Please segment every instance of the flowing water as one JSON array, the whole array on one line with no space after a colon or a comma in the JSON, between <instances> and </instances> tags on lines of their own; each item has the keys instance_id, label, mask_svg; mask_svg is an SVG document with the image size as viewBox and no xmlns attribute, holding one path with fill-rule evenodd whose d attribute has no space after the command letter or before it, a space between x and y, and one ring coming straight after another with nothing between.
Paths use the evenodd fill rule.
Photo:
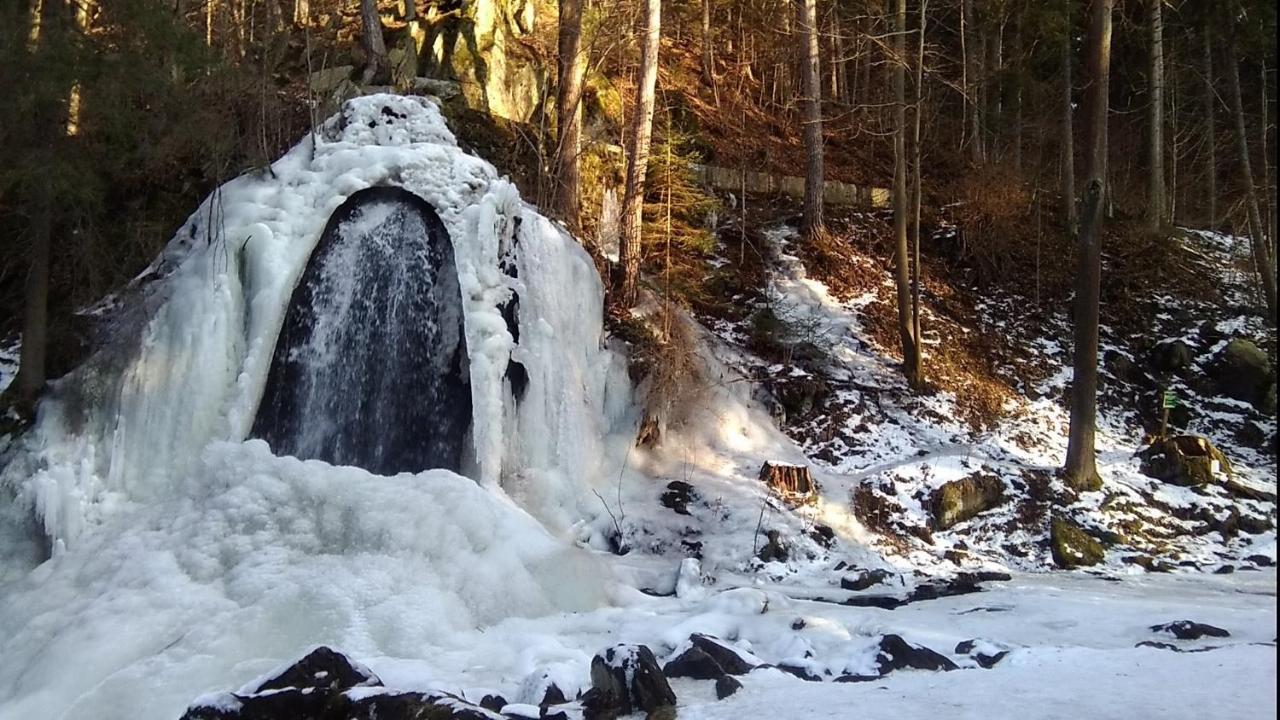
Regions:
<instances>
[{"instance_id":1,"label":"flowing water","mask_svg":"<svg viewBox=\"0 0 1280 720\"><path fill-rule=\"evenodd\" d=\"M381 187L356 193L334 212L291 297L252 434L267 441L276 454L356 466L382 475L436 468L460 470L464 441L472 417L461 296L452 245L448 233L429 204L403 189Z\"/></svg>"}]
</instances>

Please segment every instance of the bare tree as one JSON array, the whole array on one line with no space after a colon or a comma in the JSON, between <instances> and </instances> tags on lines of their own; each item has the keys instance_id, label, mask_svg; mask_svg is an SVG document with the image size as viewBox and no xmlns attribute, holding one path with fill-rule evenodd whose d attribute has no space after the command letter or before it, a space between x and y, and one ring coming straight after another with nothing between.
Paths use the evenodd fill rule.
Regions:
<instances>
[{"instance_id":1,"label":"bare tree","mask_svg":"<svg viewBox=\"0 0 1280 720\"><path fill-rule=\"evenodd\" d=\"M1075 167L1072 92L1072 28L1070 11L1073 0L1063 0L1063 32L1061 50L1062 99L1061 103L1062 121L1060 188L1064 206L1063 210L1069 233L1076 233L1078 219L1075 189Z\"/></svg>"},{"instance_id":2,"label":"bare tree","mask_svg":"<svg viewBox=\"0 0 1280 720\"><path fill-rule=\"evenodd\" d=\"M807 161L802 221L802 233L807 240L813 240L825 231L823 205L824 166L821 108L821 90L816 0L798 0L800 13L799 23L804 44L803 81L804 95L804 141Z\"/></svg>"},{"instance_id":3,"label":"bare tree","mask_svg":"<svg viewBox=\"0 0 1280 720\"><path fill-rule=\"evenodd\" d=\"M916 341L917 367L917 384L923 380L923 348L921 342L921 273L920 250L922 227L922 177L923 173L922 158L922 125L924 110L924 73L928 0L920 0L918 50L916 64L912 143L913 155L912 230L913 255L912 262L913 273L912 282L912 333Z\"/></svg>"},{"instance_id":4,"label":"bare tree","mask_svg":"<svg viewBox=\"0 0 1280 720\"><path fill-rule=\"evenodd\" d=\"M1229 100L1234 121L1234 128L1241 179L1245 196L1245 204L1253 258L1259 274L1270 322L1275 328L1277 316L1275 267L1271 259L1264 226L1260 213L1249 152L1247 129L1240 88L1235 31L1233 27L1232 37L1228 45L1228 66L1225 70Z\"/></svg>"},{"instance_id":5,"label":"bare tree","mask_svg":"<svg viewBox=\"0 0 1280 720\"><path fill-rule=\"evenodd\" d=\"M580 171L581 133L582 123L581 98L586 59L581 43L582 21L582 0L560 0L558 34L557 142L555 150L554 165L556 176L556 188L554 206L573 235L581 235Z\"/></svg>"},{"instance_id":6,"label":"bare tree","mask_svg":"<svg viewBox=\"0 0 1280 720\"><path fill-rule=\"evenodd\" d=\"M1147 0L1148 23L1150 35L1149 60L1149 81L1150 85L1148 114L1149 136L1148 152L1149 162L1149 190L1147 214L1149 228L1157 232L1166 221L1167 202L1165 188L1164 150L1164 77L1162 0Z\"/></svg>"},{"instance_id":7,"label":"bare tree","mask_svg":"<svg viewBox=\"0 0 1280 720\"><path fill-rule=\"evenodd\" d=\"M962 82L965 104L966 141L969 147L971 161L976 164L982 162L982 147L980 135L981 113L977 95L979 69L982 52L975 40L976 29L973 4L975 0L962 0L961 23L961 36L963 77Z\"/></svg>"},{"instance_id":8,"label":"bare tree","mask_svg":"<svg viewBox=\"0 0 1280 720\"><path fill-rule=\"evenodd\" d=\"M1063 478L1068 485L1077 490L1096 490L1102 486L1096 467L1095 448L1100 289L1100 247L1108 147L1107 130L1113 0L1092 0L1087 59L1086 117L1088 133L1085 146L1086 186L1078 241L1078 263L1074 318L1074 347L1069 439Z\"/></svg>"},{"instance_id":9,"label":"bare tree","mask_svg":"<svg viewBox=\"0 0 1280 720\"><path fill-rule=\"evenodd\" d=\"M637 294L641 249L641 230L644 189L654 109L661 27L661 0L646 0L646 18L634 112L632 120L622 215L623 224L620 257L622 272L621 302L628 306L634 304Z\"/></svg>"},{"instance_id":10,"label":"bare tree","mask_svg":"<svg viewBox=\"0 0 1280 720\"><path fill-rule=\"evenodd\" d=\"M912 388L918 388L920 380L920 361L912 314L912 300L908 232L909 203L907 185L906 116L905 69L906 61L907 7L906 0L896 0L890 76L893 94L893 122L894 179L892 189L895 241L895 281L897 296L899 333L902 347L904 374Z\"/></svg>"},{"instance_id":11,"label":"bare tree","mask_svg":"<svg viewBox=\"0 0 1280 720\"><path fill-rule=\"evenodd\" d=\"M701 5L701 69L704 82L709 86L714 87L715 81L713 47L714 38L711 27L712 9L712 0L702 0Z\"/></svg>"},{"instance_id":12,"label":"bare tree","mask_svg":"<svg viewBox=\"0 0 1280 720\"><path fill-rule=\"evenodd\" d=\"M1208 206L1207 228L1214 229L1217 225L1217 193L1216 127L1214 117L1217 104L1217 96L1213 85L1212 36L1210 24L1206 22L1203 32L1203 52L1202 59L1204 120L1206 124L1206 191Z\"/></svg>"},{"instance_id":13,"label":"bare tree","mask_svg":"<svg viewBox=\"0 0 1280 720\"><path fill-rule=\"evenodd\" d=\"M377 0L361 0L361 9L362 27L361 42L366 58L366 63L361 76L362 84L384 83L389 79L390 69L385 42L383 36L383 28L377 5Z\"/></svg>"}]
</instances>

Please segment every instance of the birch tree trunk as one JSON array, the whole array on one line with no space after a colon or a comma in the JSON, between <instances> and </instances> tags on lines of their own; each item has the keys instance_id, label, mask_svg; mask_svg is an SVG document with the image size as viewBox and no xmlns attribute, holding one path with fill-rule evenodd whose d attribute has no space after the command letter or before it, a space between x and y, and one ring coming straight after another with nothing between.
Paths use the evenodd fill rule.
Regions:
<instances>
[{"instance_id":1,"label":"birch tree trunk","mask_svg":"<svg viewBox=\"0 0 1280 720\"><path fill-rule=\"evenodd\" d=\"M1086 117L1089 124L1085 152L1087 186L1082 207L1081 226L1078 239L1078 263L1073 332L1074 347L1069 439L1063 478L1070 487L1081 491L1096 490L1101 487L1101 479L1097 473L1095 451L1097 376L1097 354L1099 330L1100 284L1100 232L1103 219L1108 137L1107 130L1113 0L1092 0L1087 63Z\"/></svg>"},{"instance_id":2,"label":"birch tree trunk","mask_svg":"<svg viewBox=\"0 0 1280 720\"><path fill-rule=\"evenodd\" d=\"M622 215L623 222L620 257L622 272L621 302L628 307L634 304L637 295L641 250L641 231L643 199L654 109L661 27L661 0L646 0L646 21L630 140Z\"/></svg>"}]
</instances>

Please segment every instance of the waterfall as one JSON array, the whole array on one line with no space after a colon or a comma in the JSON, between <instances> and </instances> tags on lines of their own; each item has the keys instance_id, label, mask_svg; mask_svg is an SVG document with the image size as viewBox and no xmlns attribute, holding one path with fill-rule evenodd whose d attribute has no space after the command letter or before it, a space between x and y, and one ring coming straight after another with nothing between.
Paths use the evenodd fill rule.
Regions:
<instances>
[{"instance_id":1,"label":"waterfall","mask_svg":"<svg viewBox=\"0 0 1280 720\"><path fill-rule=\"evenodd\" d=\"M462 450L472 416L468 358L463 333L462 299L450 236L431 205L404 189L377 186L354 194L334 211L290 299L252 434L267 441L276 454L360 467L383 475L440 468L458 471L462 464Z\"/></svg>"}]
</instances>

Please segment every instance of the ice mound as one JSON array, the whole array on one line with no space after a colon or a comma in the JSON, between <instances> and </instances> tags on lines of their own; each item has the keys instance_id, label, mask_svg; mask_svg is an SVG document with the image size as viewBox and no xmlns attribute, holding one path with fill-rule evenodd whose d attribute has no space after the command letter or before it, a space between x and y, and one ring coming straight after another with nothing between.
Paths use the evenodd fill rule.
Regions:
<instances>
[{"instance_id":1,"label":"ice mound","mask_svg":"<svg viewBox=\"0 0 1280 720\"><path fill-rule=\"evenodd\" d=\"M155 263L124 292L112 315L113 341L51 390L36 422L0 475L0 691L0 717L174 717L200 691L226 686L317 643L335 643L358 655L425 657L440 638L502 619L583 609L603 602L607 573L559 537L595 500L591 493L619 433L630 427L631 390L623 359L602 346L601 284L589 257L573 239L537 213L491 165L460 150L436 107L423 98L376 95L355 99L272 166L224 184L191 216ZM245 441L256 414L290 296L329 217L353 193L379 185L399 186L433 205L453 242L462 300L473 407L466 477L443 470L381 478L360 469L273 456L263 441ZM522 365L528 380L518 402L505 375L512 359ZM514 328L502 315L515 298L519 308Z\"/></svg>"}]
</instances>

